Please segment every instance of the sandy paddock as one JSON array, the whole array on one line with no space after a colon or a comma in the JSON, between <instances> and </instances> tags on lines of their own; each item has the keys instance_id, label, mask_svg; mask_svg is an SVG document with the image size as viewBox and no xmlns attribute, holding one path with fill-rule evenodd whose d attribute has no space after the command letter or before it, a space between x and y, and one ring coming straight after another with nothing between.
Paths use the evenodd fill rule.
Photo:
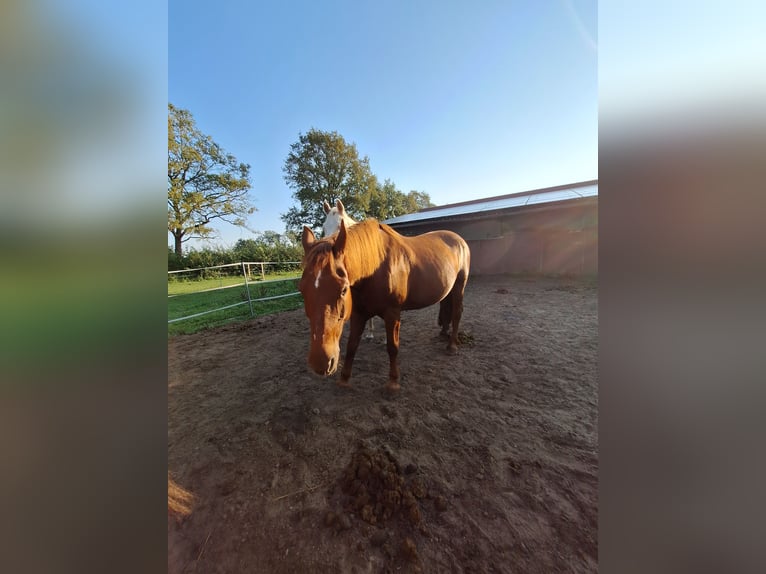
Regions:
<instances>
[{"instance_id":1,"label":"sandy paddock","mask_svg":"<svg viewBox=\"0 0 766 574\"><path fill-rule=\"evenodd\" d=\"M301 309L200 333L175 337L168 342L168 465L173 480L196 496L190 516L168 519L169 572L593 572L597 571L598 438L597 433L597 291L594 284L573 279L494 276L468 279L459 355L448 356L437 325L438 306L403 313L401 331L401 393L392 397L384 390L389 366L380 320L375 340L362 342L355 361L351 390L336 388L333 378L323 379L309 372L305 359L308 346L308 322Z\"/></svg>"}]
</instances>

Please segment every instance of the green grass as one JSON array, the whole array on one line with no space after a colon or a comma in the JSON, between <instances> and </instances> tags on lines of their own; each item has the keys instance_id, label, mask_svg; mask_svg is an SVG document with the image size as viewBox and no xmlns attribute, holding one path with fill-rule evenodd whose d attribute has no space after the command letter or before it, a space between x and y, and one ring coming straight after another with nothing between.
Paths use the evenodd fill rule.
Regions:
<instances>
[{"instance_id":1,"label":"green grass","mask_svg":"<svg viewBox=\"0 0 766 574\"><path fill-rule=\"evenodd\" d=\"M194 291L214 288L222 285L243 283L242 277L229 277L222 279L211 279L189 282L169 282L169 295L172 288L183 286L178 290L173 290L174 296L168 298L168 320L208 311L220 307L242 303L232 308L214 312L198 317L168 324L168 334L172 335L195 332L204 329L221 325L232 321L245 320L251 317L246 290L244 284L239 287L232 287L220 290L189 293L187 285L192 284L196 287ZM292 279L283 281L258 281L250 282L250 298L255 299L296 292L299 277L292 273ZM299 294L268 301L253 302L253 315L262 315L300 308L304 302ZM273 279L276 274L271 274L266 279Z\"/></svg>"},{"instance_id":2,"label":"green grass","mask_svg":"<svg viewBox=\"0 0 766 574\"><path fill-rule=\"evenodd\" d=\"M200 279L181 279L168 281L168 296L188 293L192 293L205 290L231 286L239 284L244 284L244 278L240 275L234 276L216 278Z\"/></svg>"},{"instance_id":3,"label":"green grass","mask_svg":"<svg viewBox=\"0 0 766 574\"><path fill-rule=\"evenodd\" d=\"M168 286L168 295L176 295L186 293L190 293L242 284L244 285L244 278L241 274L211 278L198 279L180 274L169 275ZM291 271L268 272L265 276L266 281L299 277L301 276L301 269ZM257 283L262 282L262 278L259 274L255 274L256 270L253 266L253 276L247 280L252 283Z\"/></svg>"}]
</instances>

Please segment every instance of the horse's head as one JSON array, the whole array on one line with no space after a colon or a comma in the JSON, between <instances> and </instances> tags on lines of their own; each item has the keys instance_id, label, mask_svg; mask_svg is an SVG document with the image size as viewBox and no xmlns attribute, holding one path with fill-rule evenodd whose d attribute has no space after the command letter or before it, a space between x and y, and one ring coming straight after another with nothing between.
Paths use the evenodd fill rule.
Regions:
<instances>
[{"instance_id":1,"label":"horse's head","mask_svg":"<svg viewBox=\"0 0 766 574\"><path fill-rule=\"evenodd\" d=\"M303 228L302 241L304 252L304 269L299 285L299 289L303 296L305 312L309 320L311 333L308 363L312 370L321 375L331 375L337 370L340 353L340 341L344 324L351 314L352 302L349 281L344 263L344 249L346 241L346 230L345 225L342 221L337 236L316 240L314 233L307 227Z\"/></svg>"},{"instance_id":2,"label":"horse's head","mask_svg":"<svg viewBox=\"0 0 766 574\"><path fill-rule=\"evenodd\" d=\"M339 230L341 222L345 222L347 228L348 227L356 223L345 211L345 207L341 201L337 199L334 207L331 207L326 200L323 203L323 209L326 215L323 225L323 236L327 237L333 234Z\"/></svg>"}]
</instances>

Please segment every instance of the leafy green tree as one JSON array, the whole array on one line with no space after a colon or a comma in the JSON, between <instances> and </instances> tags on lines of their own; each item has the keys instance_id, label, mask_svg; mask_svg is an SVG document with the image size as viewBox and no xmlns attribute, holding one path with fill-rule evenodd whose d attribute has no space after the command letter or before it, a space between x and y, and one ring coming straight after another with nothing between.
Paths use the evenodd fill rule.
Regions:
<instances>
[{"instance_id":1,"label":"leafy green tree","mask_svg":"<svg viewBox=\"0 0 766 574\"><path fill-rule=\"evenodd\" d=\"M292 236L271 231L258 232L257 238L242 239L238 240L232 250L235 259L242 261L268 261L273 262L300 261L303 255L302 245Z\"/></svg>"},{"instance_id":2,"label":"leafy green tree","mask_svg":"<svg viewBox=\"0 0 766 574\"><path fill-rule=\"evenodd\" d=\"M408 213L415 212L425 207L433 206L427 193L423 192L411 191L406 195L396 188L395 184L387 178L384 183L377 186L374 194L370 202L370 206L366 215L369 217L374 217L380 220L384 220Z\"/></svg>"},{"instance_id":3,"label":"leafy green tree","mask_svg":"<svg viewBox=\"0 0 766 574\"><path fill-rule=\"evenodd\" d=\"M177 256L172 247L168 245L168 271L172 271L179 270L183 269L187 267L184 257Z\"/></svg>"},{"instance_id":4,"label":"leafy green tree","mask_svg":"<svg viewBox=\"0 0 766 574\"><path fill-rule=\"evenodd\" d=\"M402 214L406 212L406 197L402 192L397 189L395 185L390 179L386 179L383 184L378 184L375 192L370 202L370 206L366 215L369 217L373 217L381 221Z\"/></svg>"},{"instance_id":5,"label":"leafy green tree","mask_svg":"<svg viewBox=\"0 0 766 574\"><path fill-rule=\"evenodd\" d=\"M225 152L212 138L199 130L190 112L168 104L168 230L174 238L174 251L179 258L183 255L182 244L189 239L211 237L214 229L208 224L217 219L239 226L245 226L246 216L256 211L250 201L250 165L238 162L234 156Z\"/></svg>"},{"instance_id":6,"label":"leafy green tree","mask_svg":"<svg viewBox=\"0 0 766 574\"><path fill-rule=\"evenodd\" d=\"M246 261L268 261L268 254L263 244L256 239L249 238L247 239L238 239L232 250L237 260Z\"/></svg>"},{"instance_id":7,"label":"leafy green tree","mask_svg":"<svg viewBox=\"0 0 766 574\"><path fill-rule=\"evenodd\" d=\"M406 196L406 211L403 213L412 213L428 207L434 207L435 205L431 200L429 194L425 192L420 192L412 189Z\"/></svg>"},{"instance_id":8,"label":"leafy green tree","mask_svg":"<svg viewBox=\"0 0 766 574\"><path fill-rule=\"evenodd\" d=\"M356 219L363 219L369 208L370 202L376 190L377 180L370 170L368 157L359 158L355 144L346 142L338 132L327 132L311 128L306 134L300 134L297 142L293 143L283 166L284 179L293 192L293 198L299 203L281 216L288 231L298 232L304 224L317 230L321 228L325 216L322 206L323 200L332 204L338 198L344 203L350 216Z\"/></svg>"},{"instance_id":9,"label":"leafy green tree","mask_svg":"<svg viewBox=\"0 0 766 574\"><path fill-rule=\"evenodd\" d=\"M230 250L218 247L204 247L199 249L191 248L184 258L185 268L196 268L211 267L219 265L223 265L236 262Z\"/></svg>"}]
</instances>

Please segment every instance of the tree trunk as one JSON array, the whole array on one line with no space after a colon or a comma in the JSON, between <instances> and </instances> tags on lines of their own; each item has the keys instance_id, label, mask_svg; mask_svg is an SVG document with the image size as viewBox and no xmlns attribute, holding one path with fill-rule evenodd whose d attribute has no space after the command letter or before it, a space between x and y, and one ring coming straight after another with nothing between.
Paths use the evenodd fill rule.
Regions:
<instances>
[{"instance_id":1,"label":"tree trunk","mask_svg":"<svg viewBox=\"0 0 766 574\"><path fill-rule=\"evenodd\" d=\"M179 232L178 234L174 233L173 233L175 241L175 247L174 249L175 253L179 258L182 257L182 236Z\"/></svg>"}]
</instances>

